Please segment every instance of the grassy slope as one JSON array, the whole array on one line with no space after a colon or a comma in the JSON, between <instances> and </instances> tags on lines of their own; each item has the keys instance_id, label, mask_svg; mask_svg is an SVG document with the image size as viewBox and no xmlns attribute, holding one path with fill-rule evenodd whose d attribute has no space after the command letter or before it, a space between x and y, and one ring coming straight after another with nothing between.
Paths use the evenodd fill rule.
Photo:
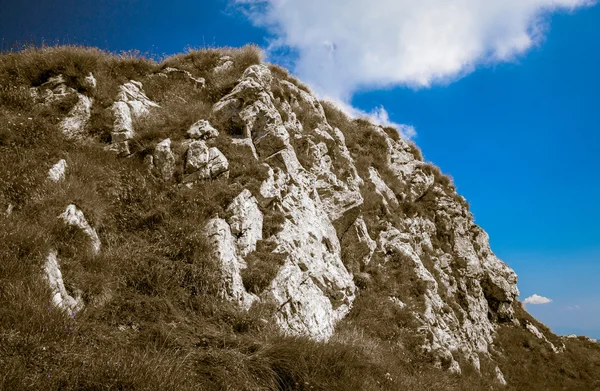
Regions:
<instances>
[{"instance_id":1,"label":"grassy slope","mask_svg":"<svg viewBox=\"0 0 600 391\"><path fill-rule=\"evenodd\" d=\"M477 390L494 388L491 378L493 367L482 358L482 377L465 367L464 376L453 376L431 366L429 357L420 353L411 317L388 302L388 289L399 289L392 277L365 284L351 314L340 324L336 335L328 344L283 336L268 321L269 305L255 306L246 314L216 297L218 271L203 239L202 228L207 219L220 212L243 187L255 188L264 172L245 157L227 153L228 137L224 134L215 142L231 161L231 176L188 190L158 180L148 173L142 162L144 155L162 138L182 139L191 123L209 116L211 105L231 90L246 66L261 61L256 48L203 50L168 58L159 64L136 56L113 56L94 49L62 47L0 54L0 207L15 206L10 217L0 212L0 389L21 389L302 390ZM515 389L590 389L598 377L599 350L580 340L568 341L568 354L552 355L521 328L501 328L497 360ZM103 150L112 126L111 106L120 84L130 79L141 80L148 96L162 105L151 118L137 122L132 158L120 159ZM58 74L64 74L69 85L95 98L89 129L94 142L84 143L65 140L58 129L58 121L71 109L68 101L47 106L35 105L27 90ZM88 306L74 319L53 308L41 273L44 257L51 248L57 248L67 288L80 290ZM96 258L88 253L86 240L76 231L68 229L56 218L70 202L78 206L98 231L104 249ZM184 80L170 81L147 76L165 66L175 66L207 79L207 87L199 92ZM45 180L48 168L62 157L69 165L67 179L58 186ZM361 133L361 121L351 121L337 113L347 132L358 134L355 145L377 145L372 135ZM209 72L224 54L234 57L235 67L217 76ZM91 71L99 81L97 90L84 92L82 80ZM270 261L266 242L254 256L256 265ZM365 165L378 165L376 155L360 152ZM264 283L256 274L244 282L250 287L259 287ZM523 374L532 365L539 368L535 377ZM277 77L290 78L283 70L276 70Z\"/></svg>"}]
</instances>

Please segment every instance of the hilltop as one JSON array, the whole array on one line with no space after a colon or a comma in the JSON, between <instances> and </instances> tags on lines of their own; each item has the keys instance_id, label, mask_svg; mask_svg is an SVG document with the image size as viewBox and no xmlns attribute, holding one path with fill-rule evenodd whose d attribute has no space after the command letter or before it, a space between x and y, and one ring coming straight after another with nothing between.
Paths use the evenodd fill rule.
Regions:
<instances>
[{"instance_id":1,"label":"hilltop","mask_svg":"<svg viewBox=\"0 0 600 391\"><path fill-rule=\"evenodd\" d=\"M493 254L486 232L475 224L467 200L458 194L452 180L431 163L424 161L419 148L392 127L377 126L364 118L350 118L330 102L320 101L304 84L277 65L265 63L258 47L195 50L156 61L133 55L115 55L92 48L63 46L0 54L0 312L0 383L3 389L328 390L589 390L600 389L600 346L585 337L559 337L528 314L518 300L517 274Z\"/></svg>"}]
</instances>

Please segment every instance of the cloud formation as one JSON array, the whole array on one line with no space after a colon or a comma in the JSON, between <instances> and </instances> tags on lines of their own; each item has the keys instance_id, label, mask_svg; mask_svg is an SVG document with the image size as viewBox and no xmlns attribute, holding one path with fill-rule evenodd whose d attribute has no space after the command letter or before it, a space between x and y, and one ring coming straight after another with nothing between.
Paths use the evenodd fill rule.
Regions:
<instances>
[{"instance_id":1,"label":"cloud formation","mask_svg":"<svg viewBox=\"0 0 600 391\"><path fill-rule=\"evenodd\" d=\"M525 304L532 304L534 305L547 304L552 302L552 300L548 298L535 294L533 294L533 295L527 298L522 302Z\"/></svg>"},{"instance_id":2,"label":"cloud formation","mask_svg":"<svg viewBox=\"0 0 600 391\"><path fill-rule=\"evenodd\" d=\"M231 0L246 13L255 24L268 28L274 36L269 48L271 55L284 52L287 59L292 54L294 72L319 92L346 101L359 89L405 85L413 87L426 87L436 83L445 83L473 71L480 64L510 61L542 41L547 27L547 16L556 11L568 11L595 4L596 0L346 0Z\"/></svg>"}]
</instances>

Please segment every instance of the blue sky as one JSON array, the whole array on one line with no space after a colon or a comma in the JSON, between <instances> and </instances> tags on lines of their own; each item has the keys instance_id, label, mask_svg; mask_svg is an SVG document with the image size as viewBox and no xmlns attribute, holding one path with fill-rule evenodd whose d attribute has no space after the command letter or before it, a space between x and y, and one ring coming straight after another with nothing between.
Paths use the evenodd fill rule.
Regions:
<instances>
[{"instance_id":1,"label":"blue sky","mask_svg":"<svg viewBox=\"0 0 600 391\"><path fill-rule=\"evenodd\" d=\"M500 6L456 11L456 21L452 9L439 13L401 1L378 0L380 7L365 10L362 0L352 0L344 5L353 22L330 17L340 11L338 1L326 3L307 0L285 8L270 0L253 0L256 7L243 13L226 0L203 1L67 0L61 2L0 0L0 40L4 51L16 41L89 44L113 51L136 49L156 56L180 52L189 46L239 46L252 42L271 50L273 60L293 67L294 72L323 95L343 101L367 113L384 107L390 122L411 125L416 131L415 139L425 156L453 176L460 193L468 199L477 222L490 234L492 249L518 273L522 300L535 293L553 300L550 304L527 306L529 311L560 334L577 333L600 338L600 196L600 8L582 0L547 0L549 4L564 3L564 7L541 9L521 5L546 1L502 1ZM436 0L418 3L436 4Z\"/></svg>"}]
</instances>

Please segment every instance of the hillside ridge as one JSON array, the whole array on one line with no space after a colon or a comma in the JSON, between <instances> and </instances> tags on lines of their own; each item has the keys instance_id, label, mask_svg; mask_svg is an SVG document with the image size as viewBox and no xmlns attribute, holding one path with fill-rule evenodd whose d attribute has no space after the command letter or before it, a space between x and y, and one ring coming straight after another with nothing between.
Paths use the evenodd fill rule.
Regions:
<instances>
[{"instance_id":1,"label":"hillside ridge","mask_svg":"<svg viewBox=\"0 0 600 391\"><path fill-rule=\"evenodd\" d=\"M92 48L55 47L0 54L0 159L5 168L0 178L1 229L0 304L0 383L10 389L92 389L103 384L112 389L210 389L263 390L346 389L599 389L600 349L595 341L557 336L527 313L518 300L517 274L491 251L487 233L475 224L467 202L434 164L424 161L419 149L395 129L348 117L331 102L319 101L308 88L281 67L263 62L259 48L249 46L238 49L204 49L166 58L160 63L132 55L114 56Z\"/></svg>"}]
</instances>

